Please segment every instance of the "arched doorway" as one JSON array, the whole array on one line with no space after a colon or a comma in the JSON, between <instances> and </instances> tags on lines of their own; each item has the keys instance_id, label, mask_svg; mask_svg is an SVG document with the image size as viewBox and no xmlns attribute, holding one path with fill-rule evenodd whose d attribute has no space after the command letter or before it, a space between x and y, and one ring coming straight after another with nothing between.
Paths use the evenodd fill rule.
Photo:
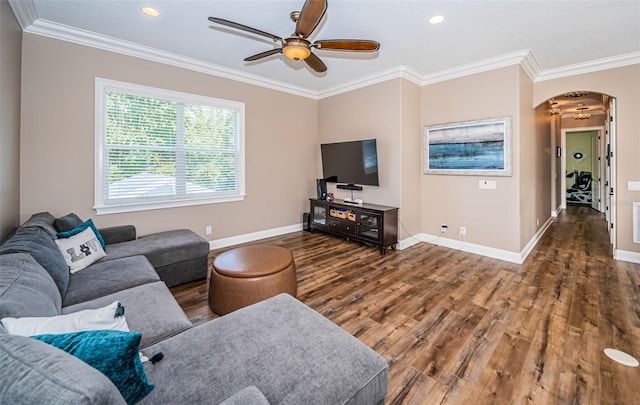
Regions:
<instances>
[{"instance_id":1,"label":"arched doorway","mask_svg":"<svg viewBox=\"0 0 640 405\"><path fill-rule=\"evenodd\" d=\"M615 160L615 98L603 93L584 91L573 91L567 93L559 94L547 100L546 104L537 107L547 109L550 116L552 146L556 151L556 160L552 159L552 206L555 214L572 204L588 206L603 213L609 230L610 240L615 250L615 232L613 232L615 215Z\"/></svg>"}]
</instances>

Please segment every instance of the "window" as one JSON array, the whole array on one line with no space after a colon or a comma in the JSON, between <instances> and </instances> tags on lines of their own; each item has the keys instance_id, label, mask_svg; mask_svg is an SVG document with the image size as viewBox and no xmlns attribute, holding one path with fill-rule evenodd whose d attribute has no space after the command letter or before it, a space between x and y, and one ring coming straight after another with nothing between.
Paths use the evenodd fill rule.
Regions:
<instances>
[{"instance_id":1,"label":"window","mask_svg":"<svg viewBox=\"0 0 640 405\"><path fill-rule=\"evenodd\" d=\"M244 196L244 104L236 102L101 79L96 79L96 120L95 207L98 214L102 214L242 200Z\"/></svg>"}]
</instances>

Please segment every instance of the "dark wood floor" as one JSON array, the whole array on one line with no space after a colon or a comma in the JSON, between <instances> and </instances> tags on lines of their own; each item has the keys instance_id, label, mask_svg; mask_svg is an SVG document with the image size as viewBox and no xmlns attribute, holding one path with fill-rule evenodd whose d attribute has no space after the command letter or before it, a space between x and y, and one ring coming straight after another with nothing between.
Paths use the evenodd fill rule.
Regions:
<instances>
[{"instance_id":1,"label":"dark wood floor","mask_svg":"<svg viewBox=\"0 0 640 405\"><path fill-rule=\"evenodd\" d=\"M640 404L640 368L632 368L614 363L602 353L606 347L618 348L640 359L640 265L613 260L603 216L585 207L569 207L555 221L523 266L427 244L421 244L383 256L375 249L317 233L299 232L259 242L286 246L293 252L298 271L299 299L336 323L386 358L390 368L386 404ZM207 282L197 282L171 289L188 316L197 324L216 317L207 307ZM212 258L222 251L213 251Z\"/></svg>"}]
</instances>

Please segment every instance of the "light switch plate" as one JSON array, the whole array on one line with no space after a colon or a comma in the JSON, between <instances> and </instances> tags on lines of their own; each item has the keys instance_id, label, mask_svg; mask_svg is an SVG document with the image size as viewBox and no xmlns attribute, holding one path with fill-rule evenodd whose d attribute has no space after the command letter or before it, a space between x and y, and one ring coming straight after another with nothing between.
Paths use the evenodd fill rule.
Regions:
<instances>
[{"instance_id":1,"label":"light switch plate","mask_svg":"<svg viewBox=\"0 0 640 405\"><path fill-rule=\"evenodd\" d=\"M479 188L482 189L496 189L496 183L495 181L481 180L479 182Z\"/></svg>"},{"instance_id":2,"label":"light switch plate","mask_svg":"<svg viewBox=\"0 0 640 405\"><path fill-rule=\"evenodd\" d=\"M631 191L640 191L640 181L628 181L628 190Z\"/></svg>"}]
</instances>

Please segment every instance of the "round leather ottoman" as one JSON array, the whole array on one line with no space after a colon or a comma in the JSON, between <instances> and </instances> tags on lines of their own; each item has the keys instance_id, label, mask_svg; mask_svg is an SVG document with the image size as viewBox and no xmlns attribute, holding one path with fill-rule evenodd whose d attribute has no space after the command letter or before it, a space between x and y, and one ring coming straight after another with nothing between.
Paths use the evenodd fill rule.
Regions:
<instances>
[{"instance_id":1,"label":"round leather ottoman","mask_svg":"<svg viewBox=\"0 0 640 405\"><path fill-rule=\"evenodd\" d=\"M295 264L291 252L285 248L269 245L254 245L228 250L215 258L209 286L209 306L217 315L222 315L282 293L287 293L295 297L297 293L297 281Z\"/></svg>"}]
</instances>

